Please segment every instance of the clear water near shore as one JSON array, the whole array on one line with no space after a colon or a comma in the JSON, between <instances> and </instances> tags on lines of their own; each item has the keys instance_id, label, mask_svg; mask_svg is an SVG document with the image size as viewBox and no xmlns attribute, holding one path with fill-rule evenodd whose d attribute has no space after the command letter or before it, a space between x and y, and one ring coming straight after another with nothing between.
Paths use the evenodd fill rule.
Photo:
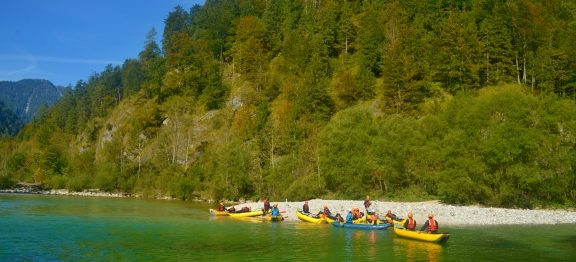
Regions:
<instances>
[{"instance_id":1,"label":"clear water near shore","mask_svg":"<svg viewBox=\"0 0 576 262\"><path fill-rule=\"evenodd\" d=\"M485 227L442 227L440 231L448 231L452 235L447 244L441 245L397 238L391 231L359 231L305 223L271 223L256 219L235 219L227 217L210 217L205 204L172 201L54 196L0 194L0 261L204 261L214 259L218 261L268 261L272 260L317 261L504 261L576 261L576 225L493 226Z\"/></svg>"}]
</instances>

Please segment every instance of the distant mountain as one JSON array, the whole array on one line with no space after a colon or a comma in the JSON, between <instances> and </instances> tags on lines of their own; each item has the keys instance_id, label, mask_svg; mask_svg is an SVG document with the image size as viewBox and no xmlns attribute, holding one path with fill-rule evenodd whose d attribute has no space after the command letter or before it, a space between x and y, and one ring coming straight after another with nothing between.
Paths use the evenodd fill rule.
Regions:
<instances>
[{"instance_id":1,"label":"distant mountain","mask_svg":"<svg viewBox=\"0 0 576 262\"><path fill-rule=\"evenodd\" d=\"M0 137L6 136L10 136L16 134L23 124L15 114L0 101Z\"/></svg>"},{"instance_id":2,"label":"distant mountain","mask_svg":"<svg viewBox=\"0 0 576 262\"><path fill-rule=\"evenodd\" d=\"M8 109L17 116L19 121L26 123L33 119L41 108L45 106L48 107L57 102L62 95L63 88L55 86L49 80L33 79L26 79L15 82L11 81L0 81L0 100L4 105L4 107ZM0 126L1 129L5 126Z\"/></svg>"}]
</instances>

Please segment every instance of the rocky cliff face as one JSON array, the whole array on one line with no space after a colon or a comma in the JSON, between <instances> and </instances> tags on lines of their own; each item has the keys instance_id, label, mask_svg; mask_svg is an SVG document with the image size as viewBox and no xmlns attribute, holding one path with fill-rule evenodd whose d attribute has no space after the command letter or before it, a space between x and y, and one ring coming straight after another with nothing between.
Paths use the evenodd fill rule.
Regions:
<instances>
[{"instance_id":1,"label":"rocky cliff face","mask_svg":"<svg viewBox=\"0 0 576 262\"><path fill-rule=\"evenodd\" d=\"M18 117L21 122L28 122L33 119L42 107L49 107L58 101L62 95L63 88L54 86L50 81L37 79L26 79L15 82L9 81L0 81L0 101L4 104L6 108L10 110Z\"/></svg>"}]
</instances>

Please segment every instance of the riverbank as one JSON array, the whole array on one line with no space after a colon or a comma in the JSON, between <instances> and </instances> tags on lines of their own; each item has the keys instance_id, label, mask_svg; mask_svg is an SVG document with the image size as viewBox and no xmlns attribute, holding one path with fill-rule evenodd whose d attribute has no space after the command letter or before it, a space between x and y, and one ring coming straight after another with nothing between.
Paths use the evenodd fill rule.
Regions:
<instances>
[{"instance_id":1,"label":"riverbank","mask_svg":"<svg viewBox=\"0 0 576 262\"><path fill-rule=\"evenodd\" d=\"M406 217L409 211L413 212L414 217L420 226L427 219L427 215L430 211L435 214L435 218L440 225L519 225L542 224L576 224L576 212L571 211L553 210L537 210L515 209L469 206L456 206L439 203L439 201L413 202L389 202L387 201L372 201L372 206L379 215L384 214L389 210L391 210L400 217ZM323 206L327 205L333 214L339 213L345 216L347 208L359 207L364 213L363 201L337 200L329 200L316 199L308 201L311 213L316 213L322 210ZM303 202L278 202L280 211L285 211L285 221L299 221L294 212L302 208ZM247 203L235 205L237 210L242 207L247 206L254 210L262 208L263 202L249 202Z\"/></svg>"},{"instance_id":2,"label":"riverbank","mask_svg":"<svg viewBox=\"0 0 576 262\"><path fill-rule=\"evenodd\" d=\"M66 189L52 189L48 190L35 188L25 187L16 187L18 188L0 190L0 193L15 194L32 194L55 195L75 196L94 197L111 197L115 198L124 197L133 197L135 196L125 193L114 193L106 192L95 189L88 189L78 192L74 191L70 191Z\"/></svg>"},{"instance_id":3,"label":"riverbank","mask_svg":"<svg viewBox=\"0 0 576 262\"><path fill-rule=\"evenodd\" d=\"M434 213L436 219L440 225L519 225L542 224L576 224L576 212L564 210L542 210L512 209L474 206L458 206L443 204L438 201L414 202L391 202L374 200L372 206L378 215L384 215L387 210L391 210L400 217L406 217L407 213L412 211L418 224L422 224L429 212ZM55 189L47 190L31 187L22 187L4 190L0 190L0 193L36 194L93 197L133 197L137 198L141 196L124 193L113 193L101 191L97 189L89 189L78 192L71 191L64 189ZM324 204L328 206L333 214L339 213L345 216L346 209L357 207L363 211L363 201L343 200L332 200L314 199L309 201L310 212L316 213L323 209ZM303 202L286 202L278 202L280 210L284 211L286 221L299 221L294 212L302 208ZM248 202L235 205L236 210L246 206L254 210L263 208L263 202ZM168 197L157 197L157 199L173 199Z\"/></svg>"}]
</instances>

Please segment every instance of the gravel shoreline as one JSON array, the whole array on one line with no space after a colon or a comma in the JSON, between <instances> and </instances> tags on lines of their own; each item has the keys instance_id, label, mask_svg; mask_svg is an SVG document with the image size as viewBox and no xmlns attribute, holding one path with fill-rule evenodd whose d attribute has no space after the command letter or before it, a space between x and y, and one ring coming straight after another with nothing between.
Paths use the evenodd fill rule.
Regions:
<instances>
[{"instance_id":1,"label":"gravel shoreline","mask_svg":"<svg viewBox=\"0 0 576 262\"><path fill-rule=\"evenodd\" d=\"M456 206L439 203L438 201L414 202L391 202L372 200L372 206L379 215L384 214L389 210L391 210L400 217L406 217L409 211L413 212L418 225L422 225L426 218L429 212L434 213L439 225L519 225L542 224L572 224L576 223L576 212L563 210L537 210L515 209L469 206ZM311 213L316 213L320 211L324 205L328 205L332 213L339 213L345 216L346 209L350 208L357 207L364 212L363 201L339 200L330 200L314 199L309 201L309 205ZM295 214L296 210L301 210L303 202L278 202L279 210L285 211L285 221L299 221ZM248 202L242 204L234 205L238 211L240 207L249 206L252 210L263 208L263 202Z\"/></svg>"},{"instance_id":2,"label":"gravel shoreline","mask_svg":"<svg viewBox=\"0 0 576 262\"><path fill-rule=\"evenodd\" d=\"M97 197L109 197L116 198L131 197L135 197L129 194L123 193L113 193L105 192L97 190L85 190L78 192L74 191L70 191L66 189L35 190L33 191L27 189L18 188L12 189L0 190L0 193L13 194L29 194L52 195L74 196Z\"/></svg>"}]
</instances>

